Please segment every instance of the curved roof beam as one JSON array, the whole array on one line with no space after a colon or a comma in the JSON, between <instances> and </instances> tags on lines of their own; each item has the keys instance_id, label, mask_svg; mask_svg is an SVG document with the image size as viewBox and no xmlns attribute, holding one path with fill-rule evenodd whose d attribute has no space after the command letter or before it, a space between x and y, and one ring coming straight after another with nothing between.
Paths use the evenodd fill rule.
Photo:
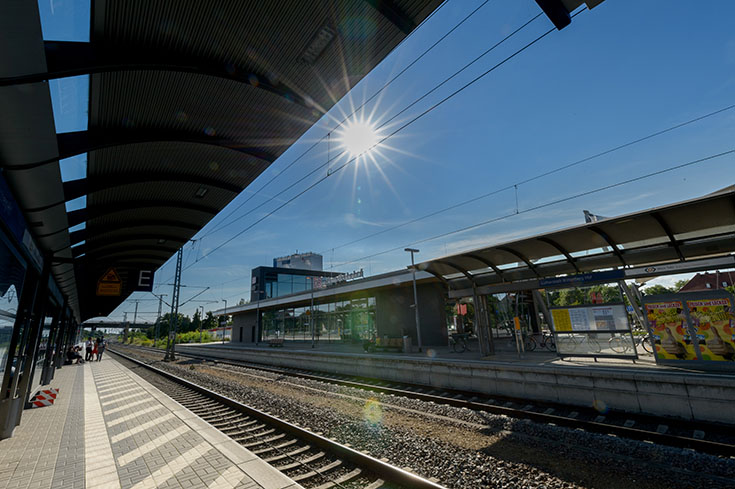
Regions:
<instances>
[{"instance_id":1,"label":"curved roof beam","mask_svg":"<svg viewBox=\"0 0 735 489\"><path fill-rule=\"evenodd\" d=\"M152 257L154 253L161 253L169 256L159 258L166 259L178 251L179 247L147 246L136 246L133 248L123 245L113 247L107 250L99 250L96 252L87 253L83 258L98 260L109 256L120 255L125 255L129 254L134 255L142 251L150 252Z\"/></svg>"},{"instance_id":2,"label":"curved roof beam","mask_svg":"<svg viewBox=\"0 0 735 489\"><path fill-rule=\"evenodd\" d=\"M533 273L538 277L540 276L535 265L523 254L508 247L502 246L495 246L494 249L503 251L512 255L516 257L526 264Z\"/></svg>"},{"instance_id":3,"label":"curved roof beam","mask_svg":"<svg viewBox=\"0 0 735 489\"><path fill-rule=\"evenodd\" d=\"M432 262L442 264L451 268L461 273L474 284L474 279L468 271L449 261L445 259L437 259Z\"/></svg>"},{"instance_id":4,"label":"curved roof beam","mask_svg":"<svg viewBox=\"0 0 735 489\"><path fill-rule=\"evenodd\" d=\"M130 228L150 226L165 227L171 227L184 229L196 232L200 230L202 226L190 222L162 219L131 219L129 225L125 222L91 226L97 235L112 231L117 231L123 228ZM70 233L70 241L72 245L87 239L90 235L87 228Z\"/></svg>"},{"instance_id":5,"label":"curved roof beam","mask_svg":"<svg viewBox=\"0 0 735 489\"><path fill-rule=\"evenodd\" d=\"M68 181L63 183L65 200L67 201L100 191L127 185L154 182L175 182L194 183L206 187L217 188L237 194L243 190L240 186L220 180L175 172L160 172L152 173L109 174L102 177L91 177Z\"/></svg>"},{"instance_id":6,"label":"curved roof beam","mask_svg":"<svg viewBox=\"0 0 735 489\"><path fill-rule=\"evenodd\" d=\"M0 78L0 86L5 86L32 83L61 78L97 73L108 73L126 71L170 71L197 74L221 78L245 84L266 91L311 110L318 109L320 117L325 111L310 98L300 94L294 89L278 81L270 80L267 75L249 70L239 66L210 59L171 52L158 51L149 47L113 46L100 47L88 42L44 41L45 54L48 71L11 77Z\"/></svg>"},{"instance_id":7,"label":"curved roof beam","mask_svg":"<svg viewBox=\"0 0 735 489\"><path fill-rule=\"evenodd\" d=\"M449 283L442 275L437 272L435 272L430 269L425 269L421 271L424 271L432 275L438 279L446 285L447 285L448 289L451 289L451 285Z\"/></svg>"},{"instance_id":8,"label":"curved roof beam","mask_svg":"<svg viewBox=\"0 0 735 489\"><path fill-rule=\"evenodd\" d=\"M84 253L88 253L94 254L96 250L113 244L122 243L127 243L132 241L149 240L164 240L164 242L185 243L188 239L180 236L176 236L155 234L132 234L126 237L112 237L103 239L97 238L94 239L93 243L87 243L77 246L72 249L72 255L76 257ZM165 243L159 243L162 245Z\"/></svg>"},{"instance_id":9,"label":"curved roof beam","mask_svg":"<svg viewBox=\"0 0 735 489\"><path fill-rule=\"evenodd\" d=\"M191 203L183 201L170 201L163 200L159 201L141 201L119 202L75 210L67 213L68 221L70 227L92 219L102 217L119 212L123 212L133 209L164 207L168 207L192 210L208 214L215 215L219 212L218 208Z\"/></svg>"},{"instance_id":10,"label":"curved roof beam","mask_svg":"<svg viewBox=\"0 0 735 489\"><path fill-rule=\"evenodd\" d=\"M671 229L661 214L657 212L654 212L650 214L652 218L656 220L659 225L666 234L670 241L671 246L673 247L679 257L680 261L685 261L685 258L679 246L678 242L675 238Z\"/></svg>"},{"instance_id":11,"label":"curved roof beam","mask_svg":"<svg viewBox=\"0 0 735 489\"><path fill-rule=\"evenodd\" d=\"M628 266L623 256L621 251L618 247L617 243L605 232L597 226L590 226L586 228L593 232L601 237L612 249L614 253L618 258L623 266Z\"/></svg>"},{"instance_id":12,"label":"curved roof beam","mask_svg":"<svg viewBox=\"0 0 735 489\"><path fill-rule=\"evenodd\" d=\"M59 160L102 149L133 144L164 142L178 142L208 145L225 148L243 154L260 159L270 164L277 158L277 156L261 149L247 146L233 140L184 131L153 129L130 129L116 128L112 129L70 132L57 134L58 158L50 158L45 160L19 165L7 166L6 170L27 170L55 162Z\"/></svg>"},{"instance_id":13,"label":"curved roof beam","mask_svg":"<svg viewBox=\"0 0 735 489\"><path fill-rule=\"evenodd\" d=\"M137 254L126 255L119 257L113 257L109 260L114 263L133 261L137 262L155 263L159 265L167 261L170 257L165 257L157 255L148 254L144 253L139 254L135 253ZM98 273L103 273L105 267L100 267L100 272ZM80 258L77 262L86 258L86 254L85 257ZM95 256L93 257L96 261L99 257Z\"/></svg>"},{"instance_id":14,"label":"curved roof beam","mask_svg":"<svg viewBox=\"0 0 735 489\"><path fill-rule=\"evenodd\" d=\"M475 254L470 253L464 255L467 257L473 259L479 262L484 264L488 267L492 269L501 279L501 280L505 281L503 273L495 264L488 260Z\"/></svg>"},{"instance_id":15,"label":"curved roof beam","mask_svg":"<svg viewBox=\"0 0 735 489\"><path fill-rule=\"evenodd\" d=\"M582 273L578 267L575 260L568 251L555 241L549 238L545 237L538 237L537 240L548 244L564 255L569 263L570 263L577 273Z\"/></svg>"}]
</instances>

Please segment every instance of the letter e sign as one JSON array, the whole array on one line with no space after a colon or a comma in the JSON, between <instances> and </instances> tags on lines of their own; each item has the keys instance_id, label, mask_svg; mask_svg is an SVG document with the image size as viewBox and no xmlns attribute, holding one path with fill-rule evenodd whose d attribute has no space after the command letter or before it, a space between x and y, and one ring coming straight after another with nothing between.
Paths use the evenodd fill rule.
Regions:
<instances>
[{"instance_id":1,"label":"letter e sign","mask_svg":"<svg viewBox=\"0 0 735 489\"><path fill-rule=\"evenodd\" d=\"M143 291L152 292L153 288L154 276L154 270L149 270L140 269L138 272L136 285L134 291Z\"/></svg>"}]
</instances>

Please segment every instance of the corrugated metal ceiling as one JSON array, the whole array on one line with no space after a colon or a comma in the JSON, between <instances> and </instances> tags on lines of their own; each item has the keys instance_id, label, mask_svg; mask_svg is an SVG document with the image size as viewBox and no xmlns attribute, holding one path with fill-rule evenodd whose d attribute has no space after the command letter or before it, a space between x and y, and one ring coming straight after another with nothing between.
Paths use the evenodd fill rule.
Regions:
<instances>
[{"instance_id":1,"label":"corrugated metal ceiling","mask_svg":"<svg viewBox=\"0 0 735 489\"><path fill-rule=\"evenodd\" d=\"M208 66L220 66L228 73L251 73L248 84L194 69L129 69L91 74L89 134L109 138L133 129L139 134L163 134L163 140L107 147L88 153L88 182L110 180L121 185L102 184L87 197L86 231L75 236L86 241L74 254L78 257L76 268L84 318L110 313L130 291L117 298L94 297L97 278L110 266L117 265L127 273L144 264L163 264L180 242L186 242L193 234L214 216L207 209L220 210L236 196L233 185L242 190L272 163L225 147L188 142L200 137L219 138L278 157L406 36L404 31L375 7L389 7L409 20L409 25L418 25L440 4L440 0L342 0L306 2L212 0L207 2L191 0L92 0L92 43L100 49L159 57L163 66L175 59L207 60ZM313 63L304 62L301 56L324 27L336 35ZM208 189L203 199L194 195L202 186ZM221 185L200 185L193 177ZM169 181L161 181L161 174L170 174ZM153 239L156 232L170 239ZM141 241L135 238L140 235L152 236ZM146 182L145 174L158 175ZM120 245L109 244L111 239L120 241Z\"/></svg>"}]
</instances>

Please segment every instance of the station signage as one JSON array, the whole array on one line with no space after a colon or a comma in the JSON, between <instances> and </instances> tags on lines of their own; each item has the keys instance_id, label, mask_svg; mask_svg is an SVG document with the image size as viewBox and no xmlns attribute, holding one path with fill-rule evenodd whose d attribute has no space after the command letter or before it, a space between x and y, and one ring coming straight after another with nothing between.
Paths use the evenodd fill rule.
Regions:
<instances>
[{"instance_id":1,"label":"station signage","mask_svg":"<svg viewBox=\"0 0 735 489\"><path fill-rule=\"evenodd\" d=\"M148 269L139 269L136 278L136 283L134 289L136 291L153 292L154 270Z\"/></svg>"},{"instance_id":2,"label":"station signage","mask_svg":"<svg viewBox=\"0 0 735 489\"><path fill-rule=\"evenodd\" d=\"M595 272L544 279L539 280L539 288L552 287L558 287L575 286L590 283L596 283L610 281L615 281L624 278L625 274L624 270L609 270L611 271Z\"/></svg>"},{"instance_id":3,"label":"station signage","mask_svg":"<svg viewBox=\"0 0 735 489\"><path fill-rule=\"evenodd\" d=\"M322 289L327 287L333 285L364 277L364 272L361 268L360 270L349 273L345 273L332 277L313 277L313 289Z\"/></svg>"},{"instance_id":4,"label":"station signage","mask_svg":"<svg viewBox=\"0 0 735 489\"><path fill-rule=\"evenodd\" d=\"M96 295L99 296L120 296L122 291L122 281L115 268L109 268L98 280L97 284Z\"/></svg>"}]
</instances>

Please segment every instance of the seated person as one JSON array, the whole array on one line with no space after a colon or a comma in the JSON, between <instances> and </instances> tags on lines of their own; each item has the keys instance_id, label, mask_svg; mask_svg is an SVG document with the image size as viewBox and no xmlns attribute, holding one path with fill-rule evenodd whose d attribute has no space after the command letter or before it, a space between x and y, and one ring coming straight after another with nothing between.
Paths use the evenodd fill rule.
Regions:
<instances>
[{"instance_id":1,"label":"seated person","mask_svg":"<svg viewBox=\"0 0 735 489\"><path fill-rule=\"evenodd\" d=\"M79 353L79 351L78 347L72 347L70 346L66 354L67 361L70 365L75 359L77 363L84 363L84 361Z\"/></svg>"}]
</instances>

